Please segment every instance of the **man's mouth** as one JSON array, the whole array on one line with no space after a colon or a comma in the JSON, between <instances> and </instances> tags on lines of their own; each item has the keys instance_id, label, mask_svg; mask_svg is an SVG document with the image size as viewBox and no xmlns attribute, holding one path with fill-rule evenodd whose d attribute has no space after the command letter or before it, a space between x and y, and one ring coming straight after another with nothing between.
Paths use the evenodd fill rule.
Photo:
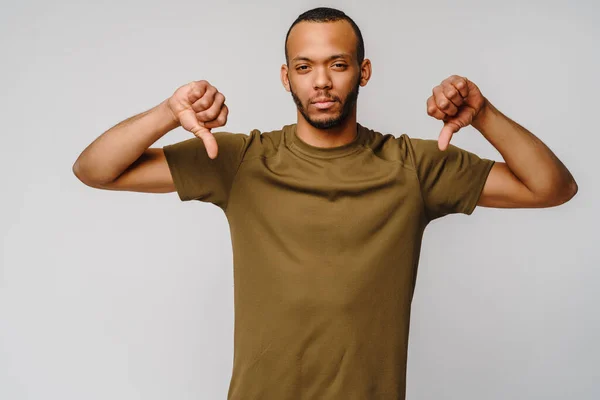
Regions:
<instances>
[{"instance_id":1,"label":"man's mouth","mask_svg":"<svg viewBox=\"0 0 600 400\"><path fill-rule=\"evenodd\" d=\"M318 100L313 102L313 104L316 108L321 109L325 109L329 108L335 104L336 102L335 100L327 99L320 99Z\"/></svg>"}]
</instances>

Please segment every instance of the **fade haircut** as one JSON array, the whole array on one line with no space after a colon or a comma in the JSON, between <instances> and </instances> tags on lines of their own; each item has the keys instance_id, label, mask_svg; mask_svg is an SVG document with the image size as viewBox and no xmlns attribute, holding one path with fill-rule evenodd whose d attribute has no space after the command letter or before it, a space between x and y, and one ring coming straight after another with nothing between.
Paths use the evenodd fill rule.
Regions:
<instances>
[{"instance_id":1,"label":"fade haircut","mask_svg":"<svg viewBox=\"0 0 600 400\"><path fill-rule=\"evenodd\" d=\"M357 38L356 55L359 67L364 59L364 41L360 29L352 19L343 12L336 9L325 7L319 7L307 11L298 16L298 18L293 22L288 31L284 42L286 63L289 67L289 61L287 47L288 37L293 27L300 22L304 21L325 23L326 22L334 22L344 20L351 24Z\"/></svg>"}]
</instances>

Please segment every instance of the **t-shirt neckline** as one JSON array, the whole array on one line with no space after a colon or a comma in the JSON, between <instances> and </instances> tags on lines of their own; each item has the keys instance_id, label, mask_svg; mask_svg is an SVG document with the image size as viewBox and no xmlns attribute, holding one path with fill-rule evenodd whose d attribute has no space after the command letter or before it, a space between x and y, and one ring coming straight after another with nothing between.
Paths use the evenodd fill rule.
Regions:
<instances>
[{"instance_id":1,"label":"t-shirt neckline","mask_svg":"<svg viewBox=\"0 0 600 400\"><path fill-rule=\"evenodd\" d=\"M308 156L319 158L332 158L341 157L355 152L363 148L363 143L366 136L364 127L357 122L357 136L350 142L341 146L331 147L319 147L311 145L303 141L296 133L297 127L297 123L289 125L285 125L284 129L286 136L287 142L292 150L296 150Z\"/></svg>"}]
</instances>

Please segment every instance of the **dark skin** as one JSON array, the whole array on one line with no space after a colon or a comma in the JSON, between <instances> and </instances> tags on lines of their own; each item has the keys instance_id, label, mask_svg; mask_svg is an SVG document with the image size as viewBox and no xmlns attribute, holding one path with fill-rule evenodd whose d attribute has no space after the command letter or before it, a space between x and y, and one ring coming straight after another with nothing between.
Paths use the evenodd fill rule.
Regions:
<instances>
[{"instance_id":1,"label":"dark skin","mask_svg":"<svg viewBox=\"0 0 600 400\"><path fill-rule=\"evenodd\" d=\"M438 141L440 151L446 150L453 135L465 126L472 125L500 152L505 162L496 162L489 174L478 203L479 206L502 208L537 208L557 206L571 199L577 193L577 184L565 166L543 142L530 132L504 115L493 106L474 83L463 77L453 74L433 89L432 95L427 101L427 111L429 115L444 122ZM371 77L371 62L367 58L359 65L356 59L356 37L350 24L345 21L318 23L303 21L292 28L287 43L289 66L285 64L281 66L281 79L286 91L291 92L297 107L297 134L304 142L317 147L337 147L351 142L356 137L356 104L353 94L358 94L358 86L365 86ZM312 102L320 97L335 100L327 108L319 108Z\"/></svg>"}]
</instances>

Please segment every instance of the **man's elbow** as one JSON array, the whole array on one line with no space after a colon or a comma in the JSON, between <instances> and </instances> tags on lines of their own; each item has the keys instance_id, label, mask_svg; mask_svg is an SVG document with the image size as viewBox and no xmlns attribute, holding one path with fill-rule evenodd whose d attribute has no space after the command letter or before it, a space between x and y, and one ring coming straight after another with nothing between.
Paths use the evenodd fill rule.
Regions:
<instances>
[{"instance_id":1,"label":"man's elbow","mask_svg":"<svg viewBox=\"0 0 600 400\"><path fill-rule=\"evenodd\" d=\"M571 179L569 183L560 186L560 190L555 191L555 193L547 199L547 206L552 207L561 205L569 201L577 194L578 190L578 186L575 180Z\"/></svg>"},{"instance_id":2,"label":"man's elbow","mask_svg":"<svg viewBox=\"0 0 600 400\"><path fill-rule=\"evenodd\" d=\"M81 168L78 162L73 163L72 171L73 173L78 179L80 181L88 186L92 186L89 179L82 173Z\"/></svg>"},{"instance_id":3,"label":"man's elbow","mask_svg":"<svg viewBox=\"0 0 600 400\"><path fill-rule=\"evenodd\" d=\"M567 193L567 194L565 202L570 200L577 194L578 190L578 186L575 180L573 178L568 186Z\"/></svg>"},{"instance_id":4,"label":"man's elbow","mask_svg":"<svg viewBox=\"0 0 600 400\"><path fill-rule=\"evenodd\" d=\"M107 180L103 180L96 178L92 177L89 173L84 172L79 163L75 162L72 168L72 172L77 178L80 181L87 186L94 188L100 188L104 182L110 182Z\"/></svg>"}]
</instances>

